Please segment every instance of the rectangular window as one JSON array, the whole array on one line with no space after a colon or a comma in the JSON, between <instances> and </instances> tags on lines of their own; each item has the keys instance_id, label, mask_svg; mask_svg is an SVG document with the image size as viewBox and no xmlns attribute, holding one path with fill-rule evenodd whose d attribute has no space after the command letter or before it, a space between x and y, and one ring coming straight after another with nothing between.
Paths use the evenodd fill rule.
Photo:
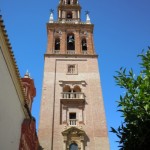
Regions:
<instances>
[{"instance_id":1,"label":"rectangular window","mask_svg":"<svg viewBox=\"0 0 150 150\"><path fill-rule=\"evenodd\" d=\"M67 74L77 74L77 65L75 64L71 64L67 65Z\"/></svg>"},{"instance_id":2,"label":"rectangular window","mask_svg":"<svg viewBox=\"0 0 150 150\"><path fill-rule=\"evenodd\" d=\"M76 113L70 113L69 115L69 119L76 119Z\"/></svg>"},{"instance_id":3,"label":"rectangular window","mask_svg":"<svg viewBox=\"0 0 150 150\"><path fill-rule=\"evenodd\" d=\"M72 126L76 126L77 124L76 113L69 113L69 125Z\"/></svg>"}]
</instances>

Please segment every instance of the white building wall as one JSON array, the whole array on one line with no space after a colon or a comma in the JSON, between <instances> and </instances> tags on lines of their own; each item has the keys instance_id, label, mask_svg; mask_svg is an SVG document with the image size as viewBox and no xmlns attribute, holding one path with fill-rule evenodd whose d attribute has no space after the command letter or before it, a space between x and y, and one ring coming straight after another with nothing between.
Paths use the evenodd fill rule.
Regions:
<instances>
[{"instance_id":1,"label":"white building wall","mask_svg":"<svg viewBox=\"0 0 150 150\"><path fill-rule=\"evenodd\" d=\"M21 106L21 104L18 96L16 91L16 87L15 87L11 76L9 71L7 67L6 61L3 55L2 51L2 47L0 47L0 145L0 150L18 150L19 148L20 139L21 133L21 125L25 117L25 115ZM0 46L1 46L2 43L0 43Z\"/></svg>"}]
</instances>

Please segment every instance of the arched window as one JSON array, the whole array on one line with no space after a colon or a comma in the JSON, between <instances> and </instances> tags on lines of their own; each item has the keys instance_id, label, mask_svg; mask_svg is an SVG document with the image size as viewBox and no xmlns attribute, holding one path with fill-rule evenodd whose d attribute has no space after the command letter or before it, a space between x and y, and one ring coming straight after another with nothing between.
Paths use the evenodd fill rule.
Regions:
<instances>
[{"instance_id":1,"label":"arched window","mask_svg":"<svg viewBox=\"0 0 150 150\"><path fill-rule=\"evenodd\" d=\"M63 93L62 98L68 99L71 98L71 89L69 85L65 85L63 88Z\"/></svg>"},{"instance_id":2,"label":"arched window","mask_svg":"<svg viewBox=\"0 0 150 150\"><path fill-rule=\"evenodd\" d=\"M87 51L87 42L85 38L81 40L83 41L81 42L82 46L82 51Z\"/></svg>"},{"instance_id":3,"label":"arched window","mask_svg":"<svg viewBox=\"0 0 150 150\"><path fill-rule=\"evenodd\" d=\"M69 150L78 150L78 145L76 143L72 143L69 148Z\"/></svg>"},{"instance_id":4,"label":"arched window","mask_svg":"<svg viewBox=\"0 0 150 150\"><path fill-rule=\"evenodd\" d=\"M81 98L82 94L81 96L81 89L77 84L73 89L74 94L74 98Z\"/></svg>"},{"instance_id":5,"label":"arched window","mask_svg":"<svg viewBox=\"0 0 150 150\"><path fill-rule=\"evenodd\" d=\"M67 4L70 5L71 4L70 0L68 0Z\"/></svg>"},{"instance_id":6,"label":"arched window","mask_svg":"<svg viewBox=\"0 0 150 150\"><path fill-rule=\"evenodd\" d=\"M71 92L71 89L69 85L65 85L63 88L63 92Z\"/></svg>"},{"instance_id":7,"label":"arched window","mask_svg":"<svg viewBox=\"0 0 150 150\"><path fill-rule=\"evenodd\" d=\"M70 11L68 12L67 13L66 18L68 19L72 19L72 12Z\"/></svg>"},{"instance_id":8,"label":"arched window","mask_svg":"<svg viewBox=\"0 0 150 150\"><path fill-rule=\"evenodd\" d=\"M73 92L81 92L81 88L77 85L73 88Z\"/></svg>"},{"instance_id":9,"label":"arched window","mask_svg":"<svg viewBox=\"0 0 150 150\"><path fill-rule=\"evenodd\" d=\"M67 37L67 50L75 50L75 43L74 34L72 33L70 34L68 34Z\"/></svg>"},{"instance_id":10,"label":"arched window","mask_svg":"<svg viewBox=\"0 0 150 150\"><path fill-rule=\"evenodd\" d=\"M70 74L74 74L75 72L75 65L74 64L72 65L68 65L68 69L67 73Z\"/></svg>"},{"instance_id":11,"label":"arched window","mask_svg":"<svg viewBox=\"0 0 150 150\"><path fill-rule=\"evenodd\" d=\"M60 50L60 38L56 38L55 41L55 50Z\"/></svg>"}]
</instances>

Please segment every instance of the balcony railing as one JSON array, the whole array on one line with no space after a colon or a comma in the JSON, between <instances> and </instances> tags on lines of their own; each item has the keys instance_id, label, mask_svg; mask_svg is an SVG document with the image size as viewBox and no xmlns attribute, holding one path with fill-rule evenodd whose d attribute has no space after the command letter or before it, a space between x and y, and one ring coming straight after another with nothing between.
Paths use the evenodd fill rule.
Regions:
<instances>
[{"instance_id":1,"label":"balcony railing","mask_svg":"<svg viewBox=\"0 0 150 150\"><path fill-rule=\"evenodd\" d=\"M72 126L77 126L77 119L69 119L69 125Z\"/></svg>"},{"instance_id":2,"label":"balcony railing","mask_svg":"<svg viewBox=\"0 0 150 150\"><path fill-rule=\"evenodd\" d=\"M75 54L75 50L67 50L67 54Z\"/></svg>"},{"instance_id":3,"label":"balcony railing","mask_svg":"<svg viewBox=\"0 0 150 150\"><path fill-rule=\"evenodd\" d=\"M53 53L56 54L60 54L60 50L54 50Z\"/></svg>"},{"instance_id":4,"label":"balcony railing","mask_svg":"<svg viewBox=\"0 0 150 150\"><path fill-rule=\"evenodd\" d=\"M89 53L86 51L82 51L82 54L87 55Z\"/></svg>"},{"instance_id":5,"label":"balcony railing","mask_svg":"<svg viewBox=\"0 0 150 150\"><path fill-rule=\"evenodd\" d=\"M84 99L84 93L78 92L70 93L72 92L63 92L62 95L62 99Z\"/></svg>"}]
</instances>

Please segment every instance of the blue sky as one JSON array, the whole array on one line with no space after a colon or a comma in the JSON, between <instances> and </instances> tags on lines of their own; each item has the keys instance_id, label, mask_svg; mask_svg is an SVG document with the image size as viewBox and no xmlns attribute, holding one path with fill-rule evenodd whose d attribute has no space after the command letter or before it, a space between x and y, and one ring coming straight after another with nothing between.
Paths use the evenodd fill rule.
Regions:
<instances>
[{"instance_id":1,"label":"blue sky","mask_svg":"<svg viewBox=\"0 0 150 150\"><path fill-rule=\"evenodd\" d=\"M85 21L85 11L88 10L90 11L90 17L93 24L95 24L94 37L95 48L97 53L99 56L99 67L100 71L102 88L105 106L105 109L107 120L108 131L110 131L110 127L118 127L120 124L122 119L117 111L117 105L116 101L119 100L119 97L124 91L115 85L115 82L113 76L117 70L121 67L133 68L135 74L138 74L140 67L139 69L138 63L141 61L137 57L138 54L141 53L142 49L147 49L147 46L150 46L150 0L82 0L78 0L82 6L82 20ZM15 56L22 77L25 73L28 68L31 75L35 82L37 93L33 106L33 116L35 116L38 124L39 118L40 103L42 83L44 60L44 54L46 50L47 40L46 27L46 23L48 22L50 10L52 7L55 11L55 21L57 18L57 11L56 7L59 0L0 0L0 7L9 37L10 41L12 45ZM109 137L111 150L118 150L116 140L117 140L115 135L109 132Z\"/></svg>"}]
</instances>

